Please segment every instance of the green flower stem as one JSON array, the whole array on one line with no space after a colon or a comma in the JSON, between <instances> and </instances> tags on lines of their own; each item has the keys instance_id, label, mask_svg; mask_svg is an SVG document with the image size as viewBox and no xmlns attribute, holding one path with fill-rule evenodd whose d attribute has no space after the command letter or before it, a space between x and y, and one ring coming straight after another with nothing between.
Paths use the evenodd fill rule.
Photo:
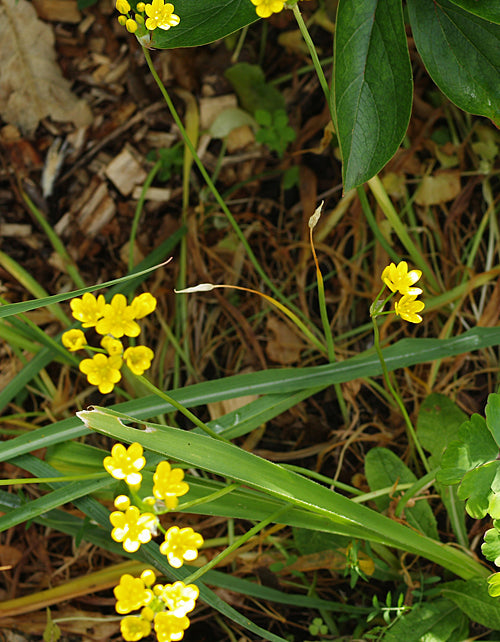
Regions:
<instances>
[{"instance_id":1,"label":"green flower stem","mask_svg":"<svg viewBox=\"0 0 500 642\"><path fill-rule=\"evenodd\" d=\"M196 506L208 504L209 503L224 496L241 487L241 483L233 483L217 491L212 493L201 498L180 504L175 508L176 512L185 512L192 508Z\"/></svg>"},{"instance_id":2,"label":"green flower stem","mask_svg":"<svg viewBox=\"0 0 500 642\"><path fill-rule=\"evenodd\" d=\"M332 109L330 95L330 90L320 62L317 53L316 49L307 28L300 11L298 4L295 4L292 9L300 31L309 51L315 70L324 93L327 104L332 113ZM334 114L331 113L332 120L335 122Z\"/></svg>"},{"instance_id":3,"label":"green flower stem","mask_svg":"<svg viewBox=\"0 0 500 642\"><path fill-rule=\"evenodd\" d=\"M430 473L430 468L427 459L418 439L415 430L402 400L392 384L382 352L380 344L380 335L378 326L376 316L372 316L372 322L374 330L374 345L381 364L385 381L402 414L406 424L408 434L412 442L415 446L427 473Z\"/></svg>"},{"instance_id":4,"label":"green flower stem","mask_svg":"<svg viewBox=\"0 0 500 642\"><path fill-rule=\"evenodd\" d=\"M279 517L291 508L291 504L287 504L273 513L267 518L260 522L246 533L236 540L222 552L205 565L183 580L186 585L195 581L201 577L207 572L213 568L234 551L236 550L251 538L257 534L270 523L278 522Z\"/></svg>"},{"instance_id":5,"label":"green flower stem","mask_svg":"<svg viewBox=\"0 0 500 642\"><path fill-rule=\"evenodd\" d=\"M281 464L282 467L297 473L305 477L327 484L333 488L337 488L357 496L364 496L364 492L357 488L340 482L316 472L306 469L302 467L290 464Z\"/></svg>"},{"instance_id":6,"label":"green flower stem","mask_svg":"<svg viewBox=\"0 0 500 642\"><path fill-rule=\"evenodd\" d=\"M149 173L143 185L139 199L137 203L131 228L129 243L129 255L128 266L129 274L134 269L134 247L139 221L143 208L147 192L153 181L157 173L160 169L163 161L159 160L155 164Z\"/></svg>"},{"instance_id":7,"label":"green flower stem","mask_svg":"<svg viewBox=\"0 0 500 642\"><path fill-rule=\"evenodd\" d=\"M216 201L221 208L230 223L256 271L267 286L279 299L289 304L286 298L283 294L272 282L261 267L248 242L244 234L211 179L188 136L185 128L166 89L158 75L153 65L149 51L143 47L144 55L149 68L158 86L175 122L180 131L185 144L192 156L199 170ZM306 317L300 309L292 306L297 315L302 318L305 322L311 324L310 320Z\"/></svg>"},{"instance_id":8,"label":"green flower stem","mask_svg":"<svg viewBox=\"0 0 500 642\"><path fill-rule=\"evenodd\" d=\"M182 413L186 417L207 434L213 438L226 443L231 443L223 437L215 432L184 406L169 395L155 386L155 385L142 375L135 375L138 380L149 390L154 394L174 407Z\"/></svg>"},{"instance_id":9,"label":"green flower stem","mask_svg":"<svg viewBox=\"0 0 500 642\"><path fill-rule=\"evenodd\" d=\"M436 292L440 291L440 286L428 264L424 261L419 250L410 237L405 226L400 219L378 175L376 175L367 182L371 190L388 221L412 259L413 263L421 269L427 281Z\"/></svg>"}]
</instances>

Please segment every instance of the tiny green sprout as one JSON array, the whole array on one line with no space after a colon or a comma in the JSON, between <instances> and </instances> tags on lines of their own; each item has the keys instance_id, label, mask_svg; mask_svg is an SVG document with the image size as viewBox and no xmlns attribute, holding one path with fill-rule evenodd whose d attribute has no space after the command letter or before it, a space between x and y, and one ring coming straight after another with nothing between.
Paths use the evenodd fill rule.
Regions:
<instances>
[{"instance_id":1,"label":"tiny green sprout","mask_svg":"<svg viewBox=\"0 0 500 642\"><path fill-rule=\"evenodd\" d=\"M328 627L323 622L322 618L314 618L313 622L309 625L308 629L310 634L314 636L322 635L326 635L328 632Z\"/></svg>"},{"instance_id":2,"label":"tiny green sprout","mask_svg":"<svg viewBox=\"0 0 500 642\"><path fill-rule=\"evenodd\" d=\"M295 132L288 124L288 116L285 110L281 109L276 110L272 113L264 109L257 109L254 115L255 119L261 128L256 132L256 140L265 145L272 151L276 152L281 159L289 143L295 140L296 136Z\"/></svg>"},{"instance_id":3,"label":"tiny green sprout","mask_svg":"<svg viewBox=\"0 0 500 642\"><path fill-rule=\"evenodd\" d=\"M183 143L181 141L169 148L161 148L150 151L145 158L152 162L161 162L161 166L158 175L159 181L167 181L183 167Z\"/></svg>"}]
</instances>

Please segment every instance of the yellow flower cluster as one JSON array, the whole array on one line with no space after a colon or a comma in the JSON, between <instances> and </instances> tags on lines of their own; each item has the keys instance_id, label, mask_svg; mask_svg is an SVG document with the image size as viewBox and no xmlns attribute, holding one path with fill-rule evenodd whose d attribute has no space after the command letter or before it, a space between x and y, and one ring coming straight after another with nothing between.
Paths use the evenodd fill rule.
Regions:
<instances>
[{"instance_id":1,"label":"yellow flower cluster","mask_svg":"<svg viewBox=\"0 0 500 642\"><path fill-rule=\"evenodd\" d=\"M137 641L149 635L153 626L160 642L169 642L175 640L181 640L190 623L187 614L193 610L200 591L194 584L185 585L181 580L168 585L155 584L156 578L154 570L148 569L143 572L139 578L135 578L129 574L125 574L121 577L119 585L115 587L114 592L116 599L116 611L120 614L126 614L141 609L140 615L127 615L121 622L121 630L123 637L126 641Z\"/></svg>"},{"instance_id":2,"label":"yellow flower cluster","mask_svg":"<svg viewBox=\"0 0 500 642\"><path fill-rule=\"evenodd\" d=\"M398 292L402 295L399 301L395 301L395 313L403 319L409 322L416 323L420 323L423 319L418 313L424 309L425 304L416 298L422 293L422 288L413 287L416 282L420 279L422 272L419 270L414 270L408 271L408 266L405 261L401 261L397 266L393 263L389 265L383 270L381 278L384 283L393 293Z\"/></svg>"},{"instance_id":3,"label":"yellow flower cluster","mask_svg":"<svg viewBox=\"0 0 500 642\"><path fill-rule=\"evenodd\" d=\"M73 317L82 323L82 328L94 328L98 335L104 335L100 342L101 348L89 348L99 353L92 358L83 359L79 365L80 371L86 374L89 383L97 386L102 394L110 393L121 378L120 370L124 361L134 374L141 375L150 367L154 354L148 346L124 347L120 339L125 336L130 337L137 337L141 331L137 320L141 319L154 311L156 307L156 299L149 293L144 293L134 298L129 306L124 294L116 294L108 305L102 294L97 297L90 293L85 293L82 298L73 299L70 303ZM84 332L80 329L72 329L62 334L62 343L71 352L79 350L88 345Z\"/></svg>"},{"instance_id":4,"label":"yellow flower cluster","mask_svg":"<svg viewBox=\"0 0 500 642\"><path fill-rule=\"evenodd\" d=\"M270 17L274 13L278 13L282 11L285 6L292 6L296 4L297 0L289 0L288 2L285 0L251 0L252 4L256 7L256 12L258 16L262 18L266 18Z\"/></svg>"},{"instance_id":5,"label":"yellow flower cluster","mask_svg":"<svg viewBox=\"0 0 500 642\"><path fill-rule=\"evenodd\" d=\"M165 460L159 463L153 476L153 497L139 498L137 494L142 481L142 470L146 463L142 446L136 442L127 447L119 443L114 445L110 456L104 457L103 466L112 477L126 482L138 506L133 505L128 495L118 495L113 503L116 509L109 515L112 527L111 536L114 541L121 543L127 553L135 553L142 544L147 544L160 529L164 536L164 540L159 549L173 568L180 568L185 561L194 561L198 556L198 550L203 544L203 537L191 528L180 528L174 525L165 531L157 516L177 507L179 497L188 493L189 486L184 480L183 469L173 468ZM172 640L181 640L190 623L186 614L194 609L199 592L195 585L185 585L181 582L166 585L154 584L156 578L152 570L146 570L138 579L126 574L121 577L120 584L114 589L117 613L124 615L141 608L140 615L127 615L121 622L121 631L125 641L139 640L149 635L153 626L159 642L168 642ZM141 513L142 508L148 509Z\"/></svg>"},{"instance_id":6,"label":"yellow flower cluster","mask_svg":"<svg viewBox=\"0 0 500 642\"><path fill-rule=\"evenodd\" d=\"M147 30L152 31L158 28L166 30L178 25L180 21L180 17L174 13L174 4L161 0L153 0L149 5L139 1L133 14L128 0L116 0L116 8L121 14L118 19L120 25L125 26L128 31L135 34L138 30L143 31ZM146 14L146 19L143 14Z\"/></svg>"}]
</instances>

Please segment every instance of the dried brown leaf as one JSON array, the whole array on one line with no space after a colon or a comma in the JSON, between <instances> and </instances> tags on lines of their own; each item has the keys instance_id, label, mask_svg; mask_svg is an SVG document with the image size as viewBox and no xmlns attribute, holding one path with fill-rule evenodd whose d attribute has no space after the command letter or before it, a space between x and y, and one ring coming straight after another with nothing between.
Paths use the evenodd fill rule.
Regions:
<instances>
[{"instance_id":1,"label":"dried brown leaf","mask_svg":"<svg viewBox=\"0 0 500 642\"><path fill-rule=\"evenodd\" d=\"M56 62L53 33L51 27L39 20L33 5L26 0L0 0L0 60L2 60L2 72L0 76L0 113L6 122L17 126L27 134L33 133L41 119L49 116L56 121L71 121L78 127L89 125L92 120L92 114L85 101L78 99L70 90L70 82L63 77L60 69Z\"/></svg>"}]
</instances>

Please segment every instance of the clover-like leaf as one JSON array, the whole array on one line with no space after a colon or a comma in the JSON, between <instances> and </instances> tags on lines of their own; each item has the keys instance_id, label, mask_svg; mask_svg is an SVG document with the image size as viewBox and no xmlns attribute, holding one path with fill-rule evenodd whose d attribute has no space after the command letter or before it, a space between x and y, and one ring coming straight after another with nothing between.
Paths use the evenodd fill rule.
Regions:
<instances>
[{"instance_id":1,"label":"clover-like leaf","mask_svg":"<svg viewBox=\"0 0 500 642\"><path fill-rule=\"evenodd\" d=\"M488 577L488 592L490 596L495 597L500 597L500 572L498 572Z\"/></svg>"},{"instance_id":2,"label":"clover-like leaf","mask_svg":"<svg viewBox=\"0 0 500 642\"><path fill-rule=\"evenodd\" d=\"M486 417L486 424L498 446L500 447L500 394L496 393L493 393L488 396L488 400L485 411Z\"/></svg>"},{"instance_id":3,"label":"clover-like leaf","mask_svg":"<svg viewBox=\"0 0 500 642\"><path fill-rule=\"evenodd\" d=\"M486 558L494 562L496 566L500 567L500 531L494 527L485 532L483 544L481 546L481 551ZM498 582L500 582L500 573ZM500 591L500 585L499 588L499 593Z\"/></svg>"},{"instance_id":4,"label":"clover-like leaf","mask_svg":"<svg viewBox=\"0 0 500 642\"><path fill-rule=\"evenodd\" d=\"M469 421L463 423L459 428L457 440L451 442L443 454L441 461L441 469L437 474L438 481L446 485L458 484L467 472L488 462L495 460L498 454L498 447L487 426L484 418L474 413Z\"/></svg>"},{"instance_id":5,"label":"clover-like leaf","mask_svg":"<svg viewBox=\"0 0 500 642\"><path fill-rule=\"evenodd\" d=\"M467 499L466 506L466 510L469 515L476 519L481 519L488 513L490 498L492 494L492 485L499 470L500 465L500 461L492 461L473 469L465 474L458 490L458 497L463 500Z\"/></svg>"}]
</instances>

